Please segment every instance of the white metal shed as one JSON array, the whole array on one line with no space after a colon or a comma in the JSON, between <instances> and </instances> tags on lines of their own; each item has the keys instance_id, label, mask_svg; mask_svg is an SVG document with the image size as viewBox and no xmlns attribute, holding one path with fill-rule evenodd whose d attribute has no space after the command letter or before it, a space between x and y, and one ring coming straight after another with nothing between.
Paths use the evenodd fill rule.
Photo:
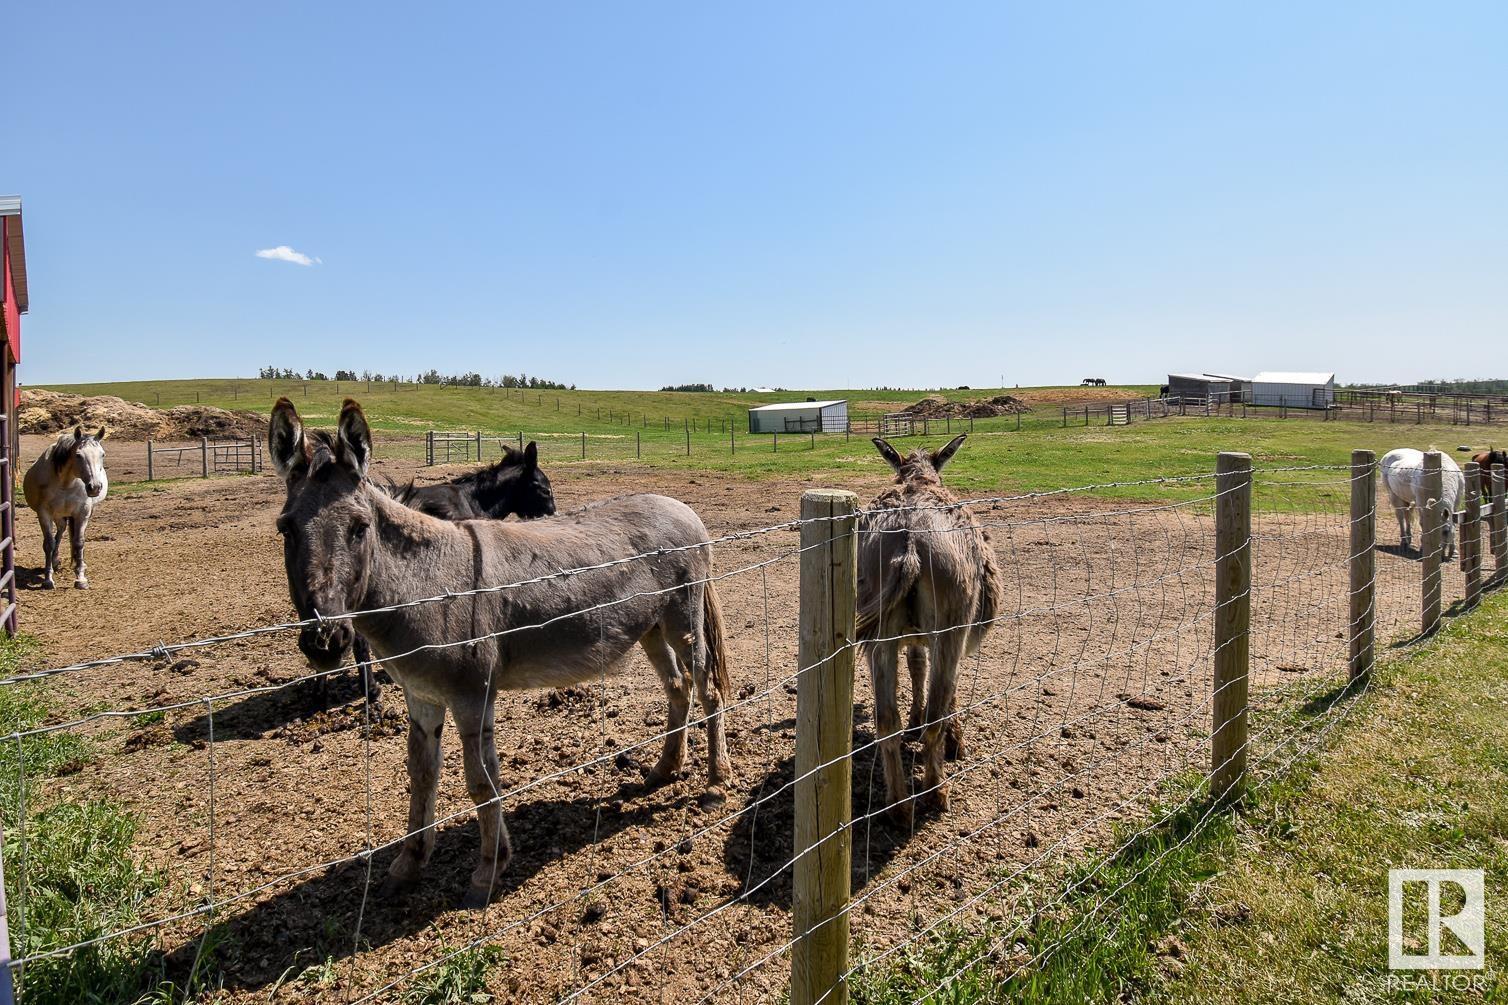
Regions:
<instances>
[{"instance_id":1,"label":"white metal shed","mask_svg":"<svg viewBox=\"0 0 1508 1005\"><path fill-rule=\"evenodd\" d=\"M847 400L829 400L771 404L749 409L749 433L818 432L842 432L848 427Z\"/></svg>"},{"instance_id":2,"label":"white metal shed","mask_svg":"<svg viewBox=\"0 0 1508 1005\"><path fill-rule=\"evenodd\" d=\"M1284 406L1292 408L1327 408L1334 403L1335 377L1334 373L1269 371L1256 374L1250 382L1249 404L1261 406Z\"/></svg>"}]
</instances>

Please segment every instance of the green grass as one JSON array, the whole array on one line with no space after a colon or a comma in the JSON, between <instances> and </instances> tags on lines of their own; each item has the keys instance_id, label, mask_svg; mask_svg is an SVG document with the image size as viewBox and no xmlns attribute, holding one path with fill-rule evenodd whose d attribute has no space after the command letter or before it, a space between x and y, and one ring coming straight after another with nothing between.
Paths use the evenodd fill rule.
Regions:
<instances>
[{"instance_id":1,"label":"green grass","mask_svg":"<svg viewBox=\"0 0 1508 1005\"><path fill-rule=\"evenodd\" d=\"M502 950L494 946L483 946L460 951L444 962L413 979L399 1000L404 1005L475 1005L494 1001L494 996L487 989L487 979L490 971L506 959ZM451 951L442 948L441 956Z\"/></svg>"},{"instance_id":2,"label":"green grass","mask_svg":"<svg viewBox=\"0 0 1508 1005\"><path fill-rule=\"evenodd\" d=\"M19 958L89 940L139 923L143 905L160 887L160 877L140 865L132 851L139 821L111 800L58 801L51 779L71 771L92 756L88 741L67 732L30 736L21 745L19 758L14 740L0 754L0 807L6 851L5 879L13 955ZM27 1005L90 1005L148 1000L162 989L160 961L146 936L115 939L24 966L17 979ZM51 708L43 684L0 687L0 733L32 729L46 721ZM8 676L34 659L35 645L23 638L0 641L0 676Z\"/></svg>"},{"instance_id":3,"label":"green grass","mask_svg":"<svg viewBox=\"0 0 1508 1005\"><path fill-rule=\"evenodd\" d=\"M1499 593L1473 615L1456 620L1430 643L1382 665L1322 750L1253 789L1242 814L1213 814L1197 827L1205 806L1193 801L1112 856L1079 863L1065 879L1027 893L1015 927L1000 921L947 930L902 958L892 958L856 976L852 998L863 1005L899 1005L929 994L928 1002L1078 1003L1124 1001L1254 1005L1279 1002L1441 1001L1434 991L1388 987L1386 878L1388 868L1484 868L1487 888L1487 990L1454 994L1448 1001L1508 999L1501 932L1508 930L1508 906L1502 894L1508 874L1508 721L1503 694L1508 672L1508 594ZM1295 724L1322 711L1286 711Z\"/></svg>"},{"instance_id":4,"label":"green grass","mask_svg":"<svg viewBox=\"0 0 1508 1005\"><path fill-rule=\"evenodd\" d=\"M849 398L855 416L915 401L922 391L819 390L765 394L605 391L524 392L415 385L366 389L333 382L199 380L53 386L58 390L90 394L107 393L166 406L199 397L206 403L268 412L275 395L289 393L311 426L333 427L343 397L355 393L380 436L377 456L417 458L423 455L422 435L429 429L481 430L487 438L484 457L497 457L497 438L538 440L545 464L559 466L580 462L585 432L587 461L639 462L653 467L716 472L751 478L794 478L841 486L855 473L878 477L887 470L866 437L783 435L778 439L747 434L746 409L752 405L809 396ZM1125 427L1063 425L1059 406L1041 403L1018 424L1013 416L974 422L970 444L953 460L949 482L968 494L1010 493L1210 472L1220 450L1246 450L1262 466L1348 464L1351 450L1368 447L1380 453L1399 445L1434 446L1449 450L1483 435L1482 431L1450 426L1193 417L1138 423ZM1105 494L1134 499L1186 498L1207 492L1208 485L1109 489ZM940 445L949 434L971 429L969 423L934 421L927 436L899 439L900 446ZM1344 501L1335 493L1314 493L1295 504L1310 509ZM941 392L953 399L974 399L996 393L997 389ZM697 422L687 455L686 421ZM1140 386L1122 388L1129 396L1156 390ZM1007 389L1028 396L1043 389ZM733 453L725 427L734 430Z\"/></svg>"},{"instance_id":5,"label":"green grass","mask_svg":"<svg viewBox=\"0 0 1508 1005\"><path fill-rule=\"evenodd\" d=\"M1503 683L1508 676L1508 593L1498 593L1477 613L1454 621L1438 640L1382 671L1361 722L1351 722L1307 778L1279 785L1268 803L1247 818L1219 878L1202 890L1184 931L1187 965L1159 985L1157 998L1180 1002L1205 1002L1218 993L1225 1004L1330 1001L1433 1001L1508 1000L1508 955L1501 936L1508 928L1508 747L1508 704ZM1486 994L1435 992L1388 987L1386 878L1389 868L1484 868L1486 875Z\"/></svg>"}]
</instances>

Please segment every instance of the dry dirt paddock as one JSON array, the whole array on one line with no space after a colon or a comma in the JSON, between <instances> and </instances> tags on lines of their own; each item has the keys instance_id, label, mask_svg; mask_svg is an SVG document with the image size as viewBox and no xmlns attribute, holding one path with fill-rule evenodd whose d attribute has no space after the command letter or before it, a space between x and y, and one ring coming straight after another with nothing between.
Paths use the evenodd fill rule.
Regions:
<instances>
[{"instance_id":1,"label":"dry dirt paddock","mask_svg":"<svg viewBox=\"0 0 1508 1005\"><path fill-rule=\"evenodd\" d=\"M655 757L666 708L657 680L637 650L618 676L566 692L510 692L499 703L498 732L514 858L486 912L457 910L478 844L453 733L448 730L440 799L439 845L419 891L391 901L376 892L394 850L376 852L370 874L360 851L401 836L406 817L405 726L399 689L386 684L380 712L367 709L353 675L276 687L310 672L290 632L236 641L171 657L69 674L52 685L68 714L198 702L160 717L103 719L78 728L95 739L97 757L33 797L37 802L109 794L140 815L139 854L167 878L143 916L160 919L214 901L215 912L160 926L161 947L184 969L211 922L223 987L210 1001L355 1000L476 939L491 939L505 954L491 976L501 1001L671 1001L776 999L787 982L785 955L724 986L789 939L793 768L798 564L791 528L719 545L715 556L720 573L775 560L721 581L738 704L728 723L736 782L721 797L704 794L701 732L694 731L687 778L652 792L641 787L639 767ZM1020 871L1106 842L1116 821L1139 814L1164 780L1207 759L1214 543L1208 506L1149 507L1072 494L981 510L1006 575L1008 612L959 679L968 750L953 771L952 810L901 826L872 814L884 805L865 672L855 688L853 933L869 954L892 948L947 914L999 913L1021 889ZM23 592L23 628L41 640L49 666L293 619L274 522L283 486L271 475L184 481L115 491L95 516L88 552L92 589ZM1345 522L1325 516L1259 519L1255 694L1303 682L1320 693L1343 674ZM693 504L715 537L795 519L805 483L739 480L609 465L569 465L551 473L562 508L629 491L660 491ZM33 515L18 519L24 582L34 585L40 549ZM880 484L847 485L868 498Z\"/></svg>"}]
</instances>

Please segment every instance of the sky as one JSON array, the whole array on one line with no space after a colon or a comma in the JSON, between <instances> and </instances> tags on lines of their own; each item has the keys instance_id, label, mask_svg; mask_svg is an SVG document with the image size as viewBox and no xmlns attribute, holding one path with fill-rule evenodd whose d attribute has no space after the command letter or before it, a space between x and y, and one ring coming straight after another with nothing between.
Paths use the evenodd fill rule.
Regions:
<instances>
[{"instance_id":1,"label":"sky","mask_svg":"<svg viewBox=\"0 0 1508 1005\"><path fill-rule=\"evenodd\" d=\"M254 375L260 367L532 374L586 387L637 388L705 381L720 386L851 387L1154 381L1170 371L1325 370L1347 383L1508 374L1508 6L1500 3L865 3L279 4L14 4L4 18L0 192L23 196L31 289L21 376L26 383Z\"/></svg>"}]
</instances>

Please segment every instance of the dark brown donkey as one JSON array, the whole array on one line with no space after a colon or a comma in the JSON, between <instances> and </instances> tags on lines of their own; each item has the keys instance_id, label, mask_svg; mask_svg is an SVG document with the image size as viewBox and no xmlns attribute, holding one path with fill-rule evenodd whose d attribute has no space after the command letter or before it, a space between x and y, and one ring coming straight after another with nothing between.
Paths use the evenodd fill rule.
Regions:
<instances>
[{"instance_id":1,"label":"dark brown donkey","mask_svg":"<svg viewBox=\"0 0 1508 1005\"><path fill-rule=\"evenodd\" d=\"M442 721L448 708L458 728L468 791L477 806L482 848L464 903L476 907L488 902L512 853L501 812L494 720L495 695L502 689L555 688L598 679L619 667L635 643L643 647L668 696L667 730L659 763L646 775L652 784L674 777L683 766L693 681L707 717L707 768L710 787L727 782L730 774L720 711L729 688L727 657L707 531L692 509L674 499L646 494L615 498L547 520L510 522L492 520L444 521L404 506L371 484L366 476L372 445L366 420L355 401L346 400L336 434L305 434L295 407L285 398L273 408L268 451L288 490L279 522L290 594L301 618L316 620L300 632L299 646L316 668L336 668L358 630L402 689L409 713L408 767L411 789L407 836L389 871L388 891L414 884L433 849ZM433 604L408 602L449 593L459 595ZM531 585L475 592L535 580Z\"/></svg>"},{"instance_id":2,"label":"dark brown donkey","mask_svg":"<svg viewBox=\"0 0 1508 1005\"><path fill-rule=\"evenodd\" d=\"M903 458L887 441L877 438L872 442L896 472L896 482L860 514L858 553L858 635L868 654L874 695L876 730L885 775L890 813L904 820L911 816L909 776L903 769L901 727L897 702L899 650L906 647L913 685L912 726L921 726L926 802L942 810L948 807L947 785L942 770L947 738L961 751L961 728L956 715L956 680L961 661L976 650L997 615L1002 591L999 569L986 532L941 482L940 472L965 439L962 434L934 453L921 448ZM922 648L930 656L930 673L920 654Z\"/></svg>"},{"instance_id":3,"label":"dark brown donkey","mask_svg":"<svg viewBox=\"0 0 1508 1005\"><path fill-rule=\"evenodd\" d=\"M419 486L412 479L404 486L385 478L384 491L407 506L443 519L458 520L477 518L504 519L511 514L523 519L535 519L551 515L557 510L551 483L539 464L536 443L531 440L522 451L504 445L504 456L496 463L440 484ZM353 656L358 665L364 691L374 704L380 705L380 689L372 673L370 647L359 633L353 641ZM327 678L321 678L321 698Z\"/></svg>"}]
</instances>

